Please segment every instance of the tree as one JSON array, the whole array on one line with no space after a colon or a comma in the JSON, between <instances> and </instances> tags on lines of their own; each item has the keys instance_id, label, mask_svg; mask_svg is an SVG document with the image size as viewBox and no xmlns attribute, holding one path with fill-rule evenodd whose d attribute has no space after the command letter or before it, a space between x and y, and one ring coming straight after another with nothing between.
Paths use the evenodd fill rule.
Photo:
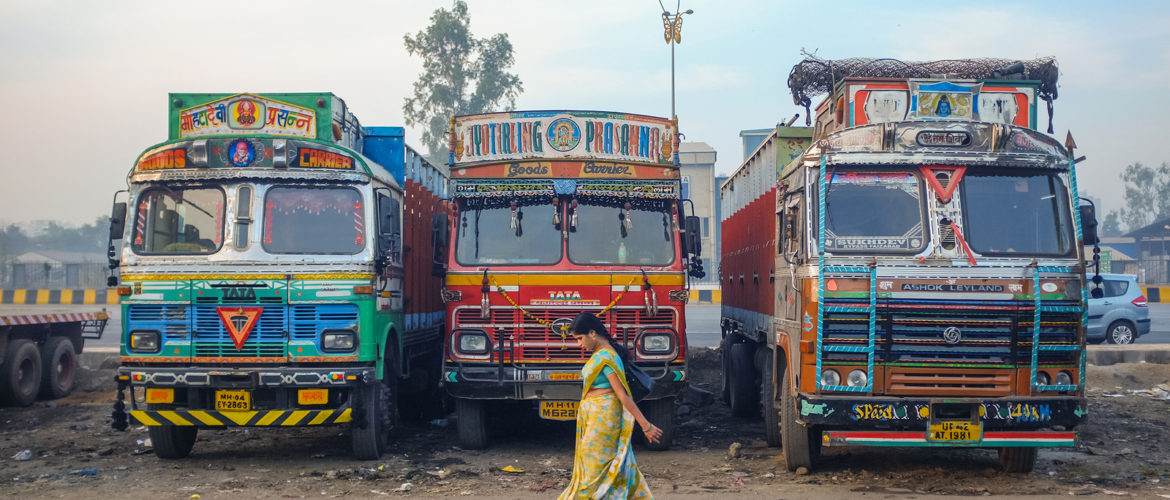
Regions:
<instances>
[{"instance_id":1,"label":"tree","mask_svg":"<svg viewBox=\"0 0 1170 500\"><path fill-rule=\"evenodd\" d=\"M47 250L56 250L80 252L101 252L106 248L109 220L108 216L98 216L93 223L74 228L67 228L55 222L50 222L44 234L34 238L37 248Z\"/></svg>"},{"instance_id":2,"label":"tree","mask_svg":"<svg viewBox=\"0 0 1170 500\"><path fill-rule=\"evenodd\" d=\"M1157 168L1148 167L1136 162L1124 168L1122 179L1125 184L1125 204L1119 216L1129 231L1141 228L1157 220L1170 216L1170 166L1165 161Z\"/></svg>"},{"instance_id":3,"label":"tree","mask_svg":"<svg viewBox=\"0 0 1170 500\"><path fill-rule=\"evenodd\" d=\"M454 115L513 110L517 96L523 91L522 83L517 75L507 71L514 63L513 50L507 34L497 34L489 38L476 39L472 36L467 4L461 0L455 0L450 11L440 8L434 11L428 27L412 36L404 35L404 45L409 55L419 55L423 60L423 71L413 85L413 95L405 100L403 109L407 124L424 126L423 141L429 152L428 157L435 164L446 164L448 145L444 136L449 130L449 119ZM502 104L504 109L495 109Z\"/></svg>"}]
</instances>

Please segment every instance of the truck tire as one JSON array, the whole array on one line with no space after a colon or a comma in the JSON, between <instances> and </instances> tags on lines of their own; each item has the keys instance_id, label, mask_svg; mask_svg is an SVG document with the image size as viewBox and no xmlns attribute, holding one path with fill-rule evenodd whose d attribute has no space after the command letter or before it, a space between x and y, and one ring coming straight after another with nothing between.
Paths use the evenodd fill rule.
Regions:
<instances>
[{"instance_id":1,"label":"truck tire","mask_svg":"<svg viewBox=\"0 0 1170 500\"><path fill-rule=\"evenodd\" d=\"M40 394L43 398L50 399L62 398L71 394L76 384L78 364L78 359L73 344L68 338L59 336L50 338L43 347L41 352L42 362L42 377Z\"/></svg>"},{"instance_id":2,"label":"truck tire","mask_svg":"<svg viewBox=\"0 0 1170 500\"><path fill-rule=\"evenodd\" d=\"M754 353L753 344L747 343L732 344L729 354L729 365L728 378L730 407L733 415L739 417L750 417L758 414L758 391L755 384Z\"/></svg>"},{"instance_id":3,"label":"truck tire","mask_svg":"<svg viewBox=\"0 0 1170 500\"><path fill-rule=\"evenodd\" d=\"M187 457L190 453L197 438L198 427L188 426L162 425L164 426L148 426L148 432L156 457L168 459L181 459Z\"/></svg>"},{"instance_id":4,"label":"truck tire","mask_svg":"<svg viewBox=\"0 0 1170 500\"><path fill-rule=\"evenodd\" d=\"M797 422L796 397L790 386L791 370L785 369L780 380L781 388L781 411L782 451L789 471L795 471L799 468L803 467L811 471L816 457L819 453L820 447L820 436L813 430Z\"/></svg>"},{"instance_id":5,"label":"truck tire","mask_svg":"<svg viewBox=\"0 0 1170 500\"><path fill-rule=\"evenodd\" d=\"M1122 320L1118 320L1109 325L1108 329L1106 330L1105 341L1110 344L1133 344L1137 337L1136 329L1133 325L1127 321Z\"/></svg>"},{"instance_id":6,"label":"truck tire","mask_svg":"<svg viewBox=\"0 0 1170 500\"><path fill-rule=\"evenodd\" d=\"M7 404L15 406L29 406L35 401L40 389L42 378L42 362L39 350L31 340L23 339L9 340L0 376L0 395Z\"/></svg>"},{"instance_id":7,"label":"truck tire","mask_svg":"<svg viewBox=\"0 0 1170 500\"><path fill-rule=\"evenodd\" d=\"M487 415L485 409L485 402L481 400L461 398L456 398L455 402L457 425L460 446L465 449L483 449L488 446L489 440L487 422Z\"/></svg>"},{"instance_id":8,"label":"truck tire","mask_svg":"<svg viewBox=\"0 0 1170 500\"><path fill-rule=\"evenodd\" d=\"M721 374L721 389L720 398L723 403L730 405L730 386L729 381L731 372L730 353L730 349L733 344L731 335L726 335L721 339L720 348L721 365L722 369Z\"/></svg>"},{"instance_id":9,"label":"truck tire","mask_svg":"<svg viewBox=\"0 0 1170 500\"><path fill-rule=\"evenodd\" d=\"M763 366L760 396L762 416L764 423L766 442L769 447L778 447L782 446L782 440L780 408L776 404L776 384L774 380L775 362L772 349L765 349L766 354Z\"/></svg>"},{"instance_id":10,"label":"truck tire","mask_svg":"<svg viewBox=\"0 0 1170 500\"><path fill-rule=\"evenodd\" d=\"M641 405L644 410L644 415L647 420L662 431L662 436L658 443L651 443L643 434L642 439L648 449L654 451L665 451L671 448L676 427L677 413L676 398L672 397L643 401Z\"/></svg>"},{"instance_id":11,"label":"truck tire","mask_svg":"<svg viewBox=\"0 0 1170 500\"><path fill-rule=\"evenodd\" d=\"M381 457L388 445L388 435L390 423L390 406L388 402L389 392L383 382L375 381L355 389L361 402L360 407L361 416L351 421L351 434L352 450L355 457L360 460L375 460Z\"/></svg>"},{"instance_id":12,"label":"truck tire","mask_svg":"<svg viewBox=\"0 0 1170 500\"><path fill-rule=\"evenodd\" d=\"M1037 453L1038 449L1034 447L1003 447L999 449L999 463L1002 470L1009 473L1029 473L1033 470L1037 457Z\"/></svg>"}]
</instances>

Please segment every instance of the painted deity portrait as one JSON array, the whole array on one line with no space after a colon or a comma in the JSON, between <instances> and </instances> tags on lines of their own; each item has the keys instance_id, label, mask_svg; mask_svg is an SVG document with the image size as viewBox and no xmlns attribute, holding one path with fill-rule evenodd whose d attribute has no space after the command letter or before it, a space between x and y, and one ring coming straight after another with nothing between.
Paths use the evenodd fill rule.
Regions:
<instances>
[{"instance_id":1,"label":"painted deity portrait","mask_svg":"<svg viewBox=\"0 0 1170 500\"><path fill-rule=\"evenodd\" d=\"M233 142L229 150L230 155L230 160L233 165L243 167L251 163L254 157L254 151L251 144L242 138Z\"/></svg>"}]
</instances>

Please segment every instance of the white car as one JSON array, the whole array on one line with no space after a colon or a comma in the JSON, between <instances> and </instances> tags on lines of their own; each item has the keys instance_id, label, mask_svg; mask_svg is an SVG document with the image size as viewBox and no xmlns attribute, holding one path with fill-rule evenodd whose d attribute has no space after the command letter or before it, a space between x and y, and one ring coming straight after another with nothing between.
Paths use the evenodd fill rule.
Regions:
<instances>
[{"instance_id":1,"label":"white car","mask_svg":"<svg viewBox=\"0 0 1170 500\"><path fill-rule=\"evenodd\" d=\"M1093 298L1089 294L1088 306L1087 339L1090 343L1130 344L1135 342L1139 336L1149 333L1151 326L1146 298L1137 283L1136 276L1121 274L1100 274L1103 279L1101 286L1104 295L1100 298ZM1090 293L1094 286L1090 280Z\"/></svg>"}]
</instances>

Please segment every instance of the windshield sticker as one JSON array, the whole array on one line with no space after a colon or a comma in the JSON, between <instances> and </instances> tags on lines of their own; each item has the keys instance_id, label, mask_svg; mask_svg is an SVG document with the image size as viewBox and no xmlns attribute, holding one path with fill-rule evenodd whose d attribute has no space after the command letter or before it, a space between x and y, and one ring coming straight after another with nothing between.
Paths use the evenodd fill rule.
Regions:
<instances>
[{"instance_id":1,"label":"windshield sticker","mask_svg":"<svg viewBox=\"0 0 1170 500\"><path fill-rule=\"evenodd\" d=\"M916 184L916 180L912 174L906 173L867 173L850 172L841 174L833 174L831 183L857 184L906 183Z\"/></svg>"},{"instance_id":2,"label":"windshield sticker","mask_svg":"<svg viewBox=\"0 0 1170 500\"><path fill-rule=\"evenodd\" d=\"M532 182L528 183L518 182L513 183L503 182L491 182L487 183L460 183L456 185L456 196L463 197L530 197L541 196L550 198L553 194L553 186L551 182Z\"/></svg>"},{"instance_id":3,"label":"windshield sticker","mask_svg":"<svg viewBox=\"0 0 1170 500\"><path fill-rule=\"evenodd\" d=\"M660 199L678 197L676 186L672 183L653 183L649 182L629 183L580 182L578 186L578 194L584 196L620 197Z\"/></svg>"}]
</instances>

